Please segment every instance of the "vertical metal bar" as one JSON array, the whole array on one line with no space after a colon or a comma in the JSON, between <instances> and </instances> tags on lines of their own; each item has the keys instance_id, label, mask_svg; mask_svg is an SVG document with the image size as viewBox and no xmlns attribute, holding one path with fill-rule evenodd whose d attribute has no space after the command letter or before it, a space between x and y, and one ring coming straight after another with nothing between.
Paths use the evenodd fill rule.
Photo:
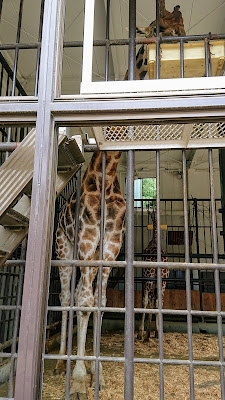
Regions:
<instances>
[{"instance_id":1,"label":"vertical metal bar","mask_svg":"<svg viewBox=\"0 0 225 400\"><path fill-rule=\"evenodd\" d=\"M216 309L218 313L217 318L218 335L219 351L219 359L221 363L220 370L221 397L223 399L225 399L225 392L224 371L224 367L222 363L224 363L223 344L223 333L221 311L220 285L220 281L219 270L215 270L214 273L215 286L216 300ZM211 207L212 228L213 234L213 253L214 263L218 264L218 250L217 243L216 220L215 204L214 185L214 179L213 162L212 149L208 150L209 163L210 185Z\"/></svg>"},{"instance_id":2,"label":"vertical metal bar","mask_svg":"<svg viewBox=\"0 0 225 400\"><path fill-rule=\"evenodd\" d=\"M1 23L2 12L3 0L0 0L0 21Z\"/></svg>"},{"instance_id":3,"label":"vertical metal bar","mask_svg":"<svg viewBox=\"0 0 225 400\"><path fill-rule=\"evenodd\" d=\"M34 96L37 96L38 94L38 89L39 71L40 63L41 47L38 47L37 50L36 71L35 76L35 85ZM44 8L44 4L45 0L42 0L41 4L40 13L39 31L38 36L38 42L41 42L42 38L43 20Z\"/></svg>"},{"instance_id":4,"label":"vertical metal bar","mask_svg":"<svg viewBox=\"0 0 225 400\"><path fill-rule=\"evenodd\" d=\"M18 63L19 48L17 46L15 52L14 69L13 74L12 91L12 95L13 97L15 93L16 83L16 78ZM22 22L22 17L24 0L20 0L19 16L18 21L17 32L16 43L20 43L21 28Z\"/></svg>"},{"instance_id":5,"label":"vertical metal bar","mask_svg":"<svg viewBox=\"0 0 225 400\"><path fill-rule=\"evenodd\" d=\"M163 360L164 356L163 343L163 326L162 303L162 276L161 269L157 267L157 287L158 309L158 323L159 345L159 357L160 361L159 366L159 371L160 393L160 400L164 400L164 371ZM161 246L160 213L160 153L157 149L156 154L156 176L157 196L156 200L157 206L157 261L160 262L161 260Z\"/></svg>"},{"instance_id":6,"label":"vertical metal bar","mask_svg":"<svg viewBox=\"0 0 225 400\"><path fill-rule=\"evenodd\" d=\"M110 30L110 0L107 0L107 5L106 22L106 39L107 41L106 46L105 63L105 81L108 81L109 75L109 49L110 47L108 42L109 38Z\"/></svg>"},{"instance_id":7,"label":"vertical metal bar","mask_svg":"<svg viewBox=\"0 0 225 400\"><path fill-rule=\"evenodd\" d=\"M204 39L205 55L205 76L208 77L209 77L209 51L208 42L208 38L206 38Z\"/></svg>"},{"instance_id":8,"label":"vertical metal bar","mask_svg":"<svg viewBox=\"0 0 225 400\"><path fill-rule=\"evenodd\" d=\"M160 79L160 35L159 37L160 29L160 22L159 24L160 16L160 9L159 0L156 0L156 79Z\"/></svg>"},{"instance_id":9,"label":"vertical metal bar","mask_svg":"<svg viewBox=\"0 0 225 400\"><path fill-rule=\"evenodd\" d=\"M72 309L74 305L75 296L76 276L77 269L73 267L71 281L71 286L70 290L71 294L70 301L69 319L68 328L67 353L69 358L72 354L72 350L73 328L73 319L74 313ZM78 238L79 222L80 200L81 178L81 170L79 170L77 174L76 200L75 213L74 241L73 252L73 260L76 260L78 255ZM71 365L71 361L68 357L66 368L66 397L65 395L66 400L70 400L70 383Z\"/></svg>"},{"instance_id":10,"label":"vertical metal bar","mask_svg":"<svg viewBox=\"0 0 225 400\"><path fill-rule=\"evenodd\" d=\"M180 77L183 78L184 78L184 46L183 39L180 39Z\"/></svg>"},{"instance_id":11,"label":"vertical metal bar","mask_svg":"<svg viewBox=\"0 0 225 400\"><path fill-rule=\"evenodd\" d=\"M54 90L57 76L56 71L60 61L58 44L61 39L61 26L62 12L64 0L47 0L45 4L41 61L40 66L39 93L36 129L36 139L34 161L34 166L31 207L27 254L26 261L19 341L16 379L15 392L15 400L36 400L41 398L41 378L42 354L45 328L44 326L47 306L48 288L48 283L51 255L51 243L53 227L55 195L55 187L57 164L58 142L50 109L50 105L55 96Z\"/></svg>"},{"instance_id":12,"label":"vertical metal bar","mask_svg":"<svg viewBox=\"0 0 225 400\"><path fill-rule=\"evenodd\" d=\"M127 266L125 272L125 340L124 344L125 360L124 398L125 400L127 399L132 400L134 395L134 318L134 271L133 267L134 253L134 151L128 149L127 156L127 190L126 209L127 207L126 216L126 249L125 247ZM129 80L134 80L136 75L136 46L135 42L136 30L136 0L129 0L129 62L128 69L129 73L128 76Z\"/></svg>"},{"instance_id":13,"label":"vertical metal bar","mask_svg":"<svg viewBox=\"0 0 225 400\"><path fill-rule=\"evenodd\" d=\"M96 338L93 339L96 340L96 352L95 357L96 355L95 368L95 400L99 400L99 362L98 358L100 357L100 349L101 327L101 313L100 308L102 304L102 274L103 270L100 266L98 273L98 306L97 317ZM104 251L104 242L105 220L105 188L106 166L106 152L102 151L102 180L101 203L101 211L100 234L100 238L99 259L103 261Z\"/></svg>"},{"instance_id":14,"label":"vertical metal bar","mask_svg":"<svg viewBox=\"0 0 225 400\"><path fill-rule=\"evenodd\" d=\"M224 246L224 253L225 251L225 149L220 149L218 150L219 154L219 160L220 178L221 197L221 203L222 221L223 229L222 233Z\"/></svg>"},{"instance_id":15,"label":"vertical metal bar","mask_svg":"<svg viewBox=\"0 0 225 400\"><path fill-rule=\"evenodd\" d=\"M14 371L15 373L15 355L16 351L17 339L19 324L20 311L18 307L21 305L22 294L23 284L24 266L21 266L20 268L18 286L17 293L16 308L17 306L15 313L14 324L12 342L11 352L12 354L11 361L9 378L8 391L8 397L11 398L13 397ZM26 249L26 244L27 240L25 238L22 243L21 255L21 259L25 259Z\"/></svg>"},{"instance_id":16,"label":"vertical metal bar","mask_svg":"<svg viewBox=\"0 0 225 400\"><path fill-rule=\"evenodd\" d=\"M195 399L194 386L194 379L193 356L192 332L192 326L191 303L191 288L190 275L190 271L188 268L186 271L186 288L187 310L188 311L187 318L188 342L188 349L190 365L189 367L190 381L190 399L193 400ZM189 245L189 239L188 216L187 193L187 178L186 155L186 151L184 150L182 151L183 171L183 193L184 215L184 222L185 244L185 262L188 263L190 262Z\"/></svg>"}]
</instances>

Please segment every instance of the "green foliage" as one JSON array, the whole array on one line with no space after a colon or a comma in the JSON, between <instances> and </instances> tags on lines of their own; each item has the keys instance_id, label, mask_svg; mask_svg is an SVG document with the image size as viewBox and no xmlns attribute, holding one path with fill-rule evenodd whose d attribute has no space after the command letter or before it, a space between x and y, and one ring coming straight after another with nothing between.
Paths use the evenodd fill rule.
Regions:
<instances>
[{"instance_id":1,"label":"green foliage","mask_svg":"<svg viewBox=\"0 0 225 400\"><path fill-rule=\"evenodd\" d=\"M143 178L142 181L142 198L145 199L156 199L156 178ZM143 207L145 208L149 206L151 207L154 206L155 201L144 201L143 203Z\"/></svg>"}]
</instances>

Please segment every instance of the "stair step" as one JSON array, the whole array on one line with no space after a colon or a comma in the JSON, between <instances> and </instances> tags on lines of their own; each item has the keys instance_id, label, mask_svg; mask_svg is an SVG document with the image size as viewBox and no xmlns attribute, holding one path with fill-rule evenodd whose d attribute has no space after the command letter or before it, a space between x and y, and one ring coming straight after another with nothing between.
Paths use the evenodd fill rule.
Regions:
<instances>
[{"instance_id":1,"label":"stair step","mask_svg":"<svg viewBox=\"0 0 225 400\"><path fill-rule=\"evenodd\" d=\"M28 226L29 224L29 220L28 218L17 211L13 209L9 209L0 219L0 224L4 226L5 228L14 229L22 229Z\"/></svg>"}]
</instances>

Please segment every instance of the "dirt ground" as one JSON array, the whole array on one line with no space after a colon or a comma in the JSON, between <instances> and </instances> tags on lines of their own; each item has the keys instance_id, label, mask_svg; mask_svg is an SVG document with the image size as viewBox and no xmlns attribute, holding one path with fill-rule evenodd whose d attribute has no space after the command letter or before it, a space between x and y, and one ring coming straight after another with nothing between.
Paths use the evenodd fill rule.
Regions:
<instances>
[{"instance_id":1,"label":"dirt ground","mask_svg":"<svg viewBox=\"0 0 225 400\"><path fill-rule=\"evenodd\" d=\"M135 365L134 387L134 400L152 400L159 399L159 367L155 364L150 365L139 363ZM173 365L166 365L164 368L164 380L165 400L175 399L184 400L190 399L189 380L189 368L185 366ZM194 371L195 389L195 400L212 399L214 400L221 399L220 384L220 373L219 368L215 367L195 367ZM106 389L100 392L99 400L123 400L124 378L124 367L123 363L117 363L105 362L103 366L106 385ZM63 400L65 393L65 376L53 376L53 371L56 361L46 360L43 388L43 400ZM198 360L217 361L219 358L218 339L216 335L202 334L193 334L193 347L194 359ZM178 333L164 333L164 358L188 359L188 339L186 334ZM123 356L124 352L124 340L122 332L111 332L103 334L101 341L101 355L107 356ZM158 358L158 339L153 338L147 343L142 343L135 338L135 357L152 358ZM94 389L90 388L90 375L87 375L87 379L88 399L94 399ZM92 341L91 334L89 334L87 344L87 355L92 355ZM76 345L73 349L73 354L76 354ZM224 339L224 348L225 346L225 337Z\"/></svg>"}]
</instances>

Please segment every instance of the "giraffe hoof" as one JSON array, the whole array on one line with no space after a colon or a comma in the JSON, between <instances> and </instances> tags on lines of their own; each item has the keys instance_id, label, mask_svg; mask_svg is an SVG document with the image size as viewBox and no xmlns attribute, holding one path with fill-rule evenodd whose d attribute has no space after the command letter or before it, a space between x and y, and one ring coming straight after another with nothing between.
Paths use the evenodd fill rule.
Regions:
<instances>
[{"instance_id":1,"label":"giraffe hoof","mask_svg":"<svg viewBox=\"0 0 225 400\"><path fill-rule=\"evenodd\" d=\"M86 394L84 393L77 393L79 392L71 394L70 395L70 400L88 400L88 398Z\"/></svg>"},{"instance_id":2,"label":"giraffe hoof","mask_svg":"<svg viewBox=\"0 0 225 400\"><path fill-rule=\"evenodd\" d=\"M54 376L61 375L65 374L66 372L66 361L64 360L58 360L58 361L55 368L53 372Z\"/></svg>"},{"instance_id":3,"label":"giraffe hoof","mask_svg":"<svg viewBox=\"0 0 225 400\"><path fill-rule=\"evenodd\" d=\"M143 339L143 335L139 333L138 332L137 339L142 341Z\"/></svg>"}]
</instances>

